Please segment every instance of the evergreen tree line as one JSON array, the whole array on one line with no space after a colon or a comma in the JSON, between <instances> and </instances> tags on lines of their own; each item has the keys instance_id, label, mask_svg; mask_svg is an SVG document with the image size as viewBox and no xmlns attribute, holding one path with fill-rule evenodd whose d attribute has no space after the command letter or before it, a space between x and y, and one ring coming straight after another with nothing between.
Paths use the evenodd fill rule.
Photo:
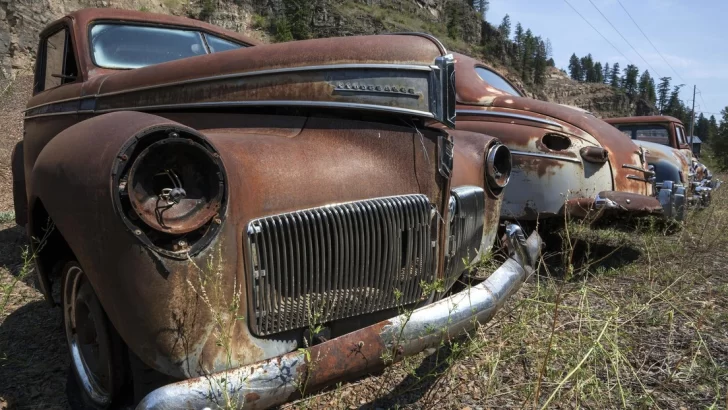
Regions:
<instances>
[{"instance_id":1,"label":"evergreen tree line","mask_svg":"<svg viewBox=\"0 0 728 410\"><path fill-rule=\"evenodd\" d=\"M639 97L655 105L658 100L658 88L654 79L646 69L640 76L640 71L638 67L632 64L627 65L623 70L617 62L610 66L608 62L603 65L598 61L594 61L591 54L580 58L573 54L570 58L568 70L571 78L577 81L592 83L604 83L622 91L631 98Z\"/></svg>"},{"instance_id":2,"label":"evergreen tree line","mask_svg":"<svg viewBox=\"0 0 728 410\"><path fill-rule=\"evenodd\" d=\"M500 25L496 28L491 27L484 21L483 40L483 50L485 55L499 60L513 69L519 74L522 81L527 84L540 86L544 84L548 66L554 66L554 62L551 57L552 49L550 41L534 34L529 28L525 30L521 24L517 22L512 34L512 25L509 15L505 15Z\"/></svg>"},{"instance_id":3,"label":"evergreen tree line","mask_svg":"<svg viewBox=\"0 0 728 410\"><path fill-rule=\"evenodd\" d=\"M719 168L724 171L728 169L728 106L721 111L721 121L718 127L715 122L715 117L711 115L710 119L707 122L711 141L710 145Z\"/></svg>"},{"instance_id":4,"label":"evergreen tree line","mask_svg":"<svg viewBox=\"0 0 728 410\"><path fill-rule=\"evenodd\" d=\"M679 97L679 93L684 84L672 85L672 77L653 78L648 70L641 73L637 65L629 64L622 70L618 62L610 66L608 62L604 64L593 60L591 54L580 58L573 53L569 60L568 73L572 79L582 82L607 84L624 93L632 99L640 98L648 102L655 107L656 113L672 116L681 120L688 127L691 120L692 108L686 105ZM709 139L711 135L710 121L701 114L695 121L695 128L694 133L702 139ZM713 117L713 136L717 131L717 124Z\"/></svg>"}]
</instances>

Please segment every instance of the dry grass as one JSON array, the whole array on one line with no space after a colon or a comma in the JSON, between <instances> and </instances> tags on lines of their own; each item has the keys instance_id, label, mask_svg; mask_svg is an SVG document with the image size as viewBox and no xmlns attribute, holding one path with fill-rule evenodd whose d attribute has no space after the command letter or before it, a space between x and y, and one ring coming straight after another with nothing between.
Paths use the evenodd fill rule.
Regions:
<instances>
[{"instance_id":1,"label":"dry grass","mask_svg":"<svg viewBox=\"0 0 728 410\"><path fill-rule=\"evenodd\" d=\"M677 230L660 222L633 223L619 228L592 228L576 223L550 235L551 248L544 256L544 268L539 276L525 286L492 322L462 340L396 365L381 373L286 406L293 408L541 408L663 408L670 409L725 408L728 403L728 340L726 329L728 318L728 278L724 275L728 256L728 237L724 234L728 215L728 191L719 191L713 208L692 213L685 228Z\"/></svg>"}]
</instances>

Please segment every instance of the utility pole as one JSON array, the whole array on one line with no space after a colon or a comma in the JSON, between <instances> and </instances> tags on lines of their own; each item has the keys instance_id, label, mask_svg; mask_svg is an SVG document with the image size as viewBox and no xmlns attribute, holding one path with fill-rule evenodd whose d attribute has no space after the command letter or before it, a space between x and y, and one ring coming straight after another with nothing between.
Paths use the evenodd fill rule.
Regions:
<instances>
[{"instance_id":1,"label":"utility pole","mask_svg":"<svg viewBox=\"0 0 728 410\"><path fill-rule=\"evenodd\" d=\"M693 99L692 104L692 111L690 127L690 149L692 155L694 145L693 144L694 133L695 107L696 85L694 85Z\"/></svg>"}]
</instances>

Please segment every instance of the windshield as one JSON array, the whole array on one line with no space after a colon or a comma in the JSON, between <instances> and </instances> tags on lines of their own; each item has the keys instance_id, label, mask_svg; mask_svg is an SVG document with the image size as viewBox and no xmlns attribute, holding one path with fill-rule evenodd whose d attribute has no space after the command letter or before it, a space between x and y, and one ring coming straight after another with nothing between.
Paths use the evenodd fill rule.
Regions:
<instances>
[{"instance_id":1,"label":"windshield","mask_svg":"<svg viewBox=\"0 0 728 410\"><path fill-rule=\"evenodd\" d=\"M96 24L91 28L90 39L93 59L96 65L103 68L120 69L133 69L194 56L202 55L218 51L224 51L244 46L211 35L205 34L209 47L203 39L203 34L197 31L172 28L166 28L136 25L104 24Z\"/></svg>"},{"instance_id":2,"label":"windshield","mask_svg":"<svg viewBox=\"0 0 728 410\"><path fill-rule=\"evenodd\" d=\"M656 143L669 146L670 144L668 129L663 126L657 125L618 125L617 128L624 133L633 139L638 140Z\"/></svg>"},{"instance_id":3,"label":"windshield","mask_svg":"<svg viewBox=\"0 0 728 410\"><path fill-rule=\"evenodd\" d=\"M476 67L475 69L480 78L491 86L496 88L509 94L515 96L521 96L521 94L506 80L501 76L493 71L482 67Z\"/></svg>"}]
</instances>

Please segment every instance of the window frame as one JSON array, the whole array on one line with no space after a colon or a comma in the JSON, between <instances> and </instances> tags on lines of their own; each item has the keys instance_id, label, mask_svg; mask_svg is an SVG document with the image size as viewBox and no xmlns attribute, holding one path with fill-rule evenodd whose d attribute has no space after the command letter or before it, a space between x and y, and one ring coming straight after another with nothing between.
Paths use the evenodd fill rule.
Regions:
<instances>
[{"instance_id":1,"label":"window frame","mask_svg":"<svg viewBox=\"0 0 728 410\"><path fill-rule=\"evenodd\" d=\"M172 24L162 24L145 21L127 20L116 20L102 19L95 20L88 24L87 30L88 54L93 65L99 68L111 70L133 70L137 68L110 68L99 65L95 59L92 41L92 31L93 27L99 24L115 25L148 27L197 32L200 36L206 52L205 55L213 54L206 39L206 35L214 36L239 45L243 48L251 47L253 45L228 37L223 34L204 29L205 28Z\"/></svg>"},{"instance_id":2,"label":"window frame","mask_svg":"<svg viewBox=\"0 0 728 410\"><path fill-rule=\"evenodd\" d=\"M685 132L685 128L682 125L675 123L675 133L676 143L677 147L685 146L689 146L688 137ZM682 139L681 140L680 135L682 135Z\"/></svg>"},{"instance_id":3,"label":"window frame","mask_svg":"<svg viewBox=\"0 0 728 410\"><path fill-rule=\"evenodd\" d=\"M512 88L516 93L515 97L524 97L524 95L515 85L502 75L493 69L489 67L482 64L475 64L474 69L475 73L480 80L484 83L489 85L501 91L510 95L510 93L485 81L478 73L477 70L479 68L484 69L494 74L500 78Z\"/></svg>"},{"instance_id":4,"label":"window frame","mask_svg":"<svg viewBox=\"0 0 728 410\"><path fill-rule=\"evenodd\" d=\"M80 82L82 79L80 66L78 57L73 39L72 28L67 23L63 23L56 27L53 27L47 31L47 34L43 34L39 42L38 52L36 58L35 82L33 95L59 88L66 85ZM61 75L67 75L65 72L67 62L69 46L73 52L74 62L77 70L76 77L73 81L68 81L64 82L65 78L61 78L61 84L46 89L46 83L47 49L48 39L62 31L65 31L63 54L62 69Z\"/></svg>"}]
</instances>

